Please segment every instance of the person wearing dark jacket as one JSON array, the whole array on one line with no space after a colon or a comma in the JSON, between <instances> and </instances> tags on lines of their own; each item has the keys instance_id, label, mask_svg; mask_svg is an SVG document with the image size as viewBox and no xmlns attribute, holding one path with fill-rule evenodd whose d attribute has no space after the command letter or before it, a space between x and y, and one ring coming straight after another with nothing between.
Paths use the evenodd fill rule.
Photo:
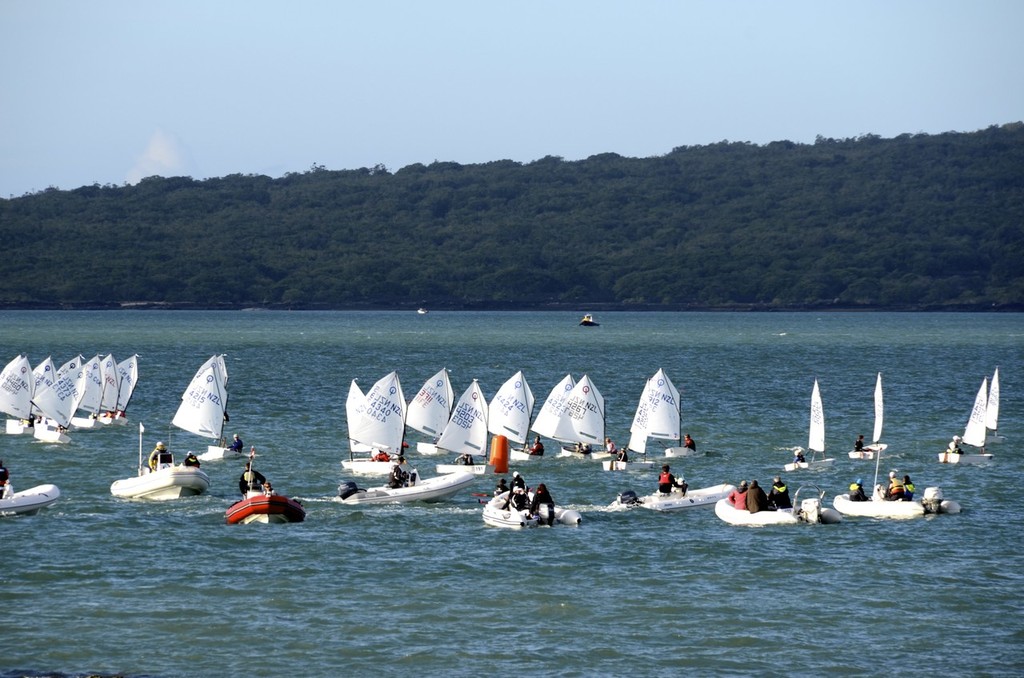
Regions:
<instances>
[{"instance_id":1,"label":"person wearing dark jacket","mask_svg":"<svg viewBox=\"0 0 1024 678\"><path fill-rule=\"evenodd\" d=\"M861 479L859 477L855 482L850 485L848 494L850 501L859 502L869 501L869 499L866 495L863 488Z\"/></svg>"},{"instance_id":2,"label":"person wearing dark jacket","mask_svg":"<svg viewBox=\"0 0 1024 678\"><path fill-rule=\"evenodd\" d=\"M792 509L792 502L789 494L787 485L781 480L780 476L774 476L772 488L767 497L768 505L769 509Z\"/></svg>"},{"instance_id":3,"label":"person wearing dark jacket","mask_svg":"<svg viewBox=\"0 0 1024 678\"><path fill-rule=\"evenodd\" d=\"M746 494L746 508L751 513L756 513L761 511L768 510L768 500L767 496L759 485L757 480L751 480L749 487Z\"/></svg>"},{"instance_id":4,"label":"person wearing dark jacket","mask_svg":"<svg viewBox=\"0 0 1024 678\"><path fill-rule=\"evenodd\" d=\"M240 477L238 485L240 491L244 497L249 491L262 491L263 486L266 482L266 478L259 472L251 468L252 460L246 462L245 469Z\"/></svg>"},{"instance_id":5,"label":"person wearing dark jacket","mask_svg":"<svg viewBox=\"0 0 1024 678\"><path fill-rule=\"evenodd\" d=\"M540 513L541 506L547 506L547 523L550 527L554 522L554 510L555 504L553 498L547 489L545 483L540 483L537 487L530 508L531 514L543 517Z\"/></svg>"}]
</instances>

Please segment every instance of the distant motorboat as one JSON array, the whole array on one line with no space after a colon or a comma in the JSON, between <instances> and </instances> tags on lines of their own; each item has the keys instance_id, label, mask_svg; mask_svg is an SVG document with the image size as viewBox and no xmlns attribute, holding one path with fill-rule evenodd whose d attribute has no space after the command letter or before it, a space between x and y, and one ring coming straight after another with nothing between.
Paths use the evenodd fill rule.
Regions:
<instances>
[{"instance_id":1,"label":"distant motorboat","mask_svg":"<svg viewBox=\"0 0 1024 678\"><path fill-rule=\"evenodd\" d=\"M422 315L424 315L428 313L427 309L421 307L417 309L417 314Z\"/></svg>"},{"instance_id":2,"label":"distant motorboat","mask_svg":"<svg viewBox=\"0 0 1024 678\"><path fill-rule=\"evenodd\" d=\"M580 320L579 325L584 326L599 326L598 322L594 321L592 314L587 314Z\"/></svg>"}]
</instances>

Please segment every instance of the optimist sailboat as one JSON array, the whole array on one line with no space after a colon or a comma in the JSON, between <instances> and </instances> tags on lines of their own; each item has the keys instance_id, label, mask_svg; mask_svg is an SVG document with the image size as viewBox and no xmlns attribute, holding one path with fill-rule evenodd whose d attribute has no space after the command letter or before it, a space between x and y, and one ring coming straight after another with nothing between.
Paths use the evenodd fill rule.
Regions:
<instances>
[{"instance_id":1,"label":"optimist sailboat","mask_svg":"<svg viewBox=\"0 0 1024 678\"><path fill-rule=\"evenodd\" d=\"M605 431L605 410L603 396L585 374L569 393L553 438L575 444L573 448L563 447L559 456L582 456L597 460L612 456L603 448ZM581 449L589 447L590 451L580 453Z\"/></svg>"},{"instance_id":2,"label":"optimist sailboat","mask_svg":"<svg viewBox=\"0 0 1024 678\"><path fill-rule=\"evenodd\" d=\"M27 357L23 355L19 355L8 363L0 374L0 412L15 418L6 420L6 433L15 435L24 433L29 427L32 406L31 401L34 379L31 367Z\"/></svg>"},{"instance_id":3,"label":"optimist sailboat","mask_svg":"<svg viewBox=\"0 0 1024 678\"><path fill-rule=\"evenodd\" d=\"M961 440L955 437L946 450L938 454L939 463L976 464L982 464L991 462L993 455L985 452L986 436L986 428L985 424L988 401L988 381L986 376L983 381L977 395L967 424ZM958 442L980 449L977 453L965 453L959 452Z\"/></svg>"},{"instance_id":4,"label":"optimist sailboat","mask_svg":"<svg viewBox=\"0 0 1024 678\"><path fill-rule=\"evenodd\" d=\"M874 412L875 418L872 442L870 445L866 445L860 450L853 450L849 452L850 459L872 459L886 449L888 445L880 443L882 430L884 409L882 388L881 381L881 373L879 372L877 376L874 394Z\"/></svg>"},{"instance_id":5,"label":"optimist sailboat","mask_svg":"<svg viewBox=\"0 0 1024 678\"><path fill-rule=\"evenodd\" d=\"M437 454L436 441L447 424L450 418L454 401L454 394L447 369L442 369L424 383L420 390L407 407L406 426L431 437L433 442L417 442L417 451L423 454Z\"/></svg>"},{"instance_id":6,"label":"optimist sailboat","mask_svg":"<svg viewBox=\"0 0 1024 678\"><path fill-rule=\"evenodd\" d=\"M70 420L70 427L77 429L87 429L94 428L100 408L103 392L102 362L100 356L96 355L90 360L84 363L82 367L84 378L82 382L83 389L78 401L78 410L82 411L85 416L72 416Z\"/></svg>"},{"instance_id":7,"label":"optimist sailboat","mask_svg":"<svg viewBox=\"0 0 1024 678\"><path fill-rule=\"evenodd\" d=\"M808 449L812 452L811 459L800 462L795 461L784 466L784 471L794 471L798 469L806 469L810 468L817 469L828 466L834 463L834 458L825 458L825 429L823 407L818 383L815 379L812 391L811 402Z\"/></svg>"},{"instance_id":8,"label":"optimist sailboat","mask_svg":"<svg viewBox=\"0 0 1024 678\"><path fill-rule=\"evenodd\" d=\"M436 469L438 473L469 473L476 474L493 473L495 467L483 458L486 452L488 429L488 404L476 380L473 380L456 405L448 422L437 443L437 449L457 453L461 456L453 464L439 464Z\"/></svg>"},{"instance_id":9,"label":"optimist sailboat","mask_svg":"<svg viewBox=\"0 0 1024 678\"><path fill-rule=\"evenodd\" d=\"M504 435L511 442L521 445L522 449L510 452L511 459L519 459L519 454L525 459L531 458L525 449L535 401L533 394L522 371L518 371L503 384L492 399L489 406L487 426L491 435Z\"/></svg>"},{"instance_id":10,"label":"optimist sailboat","mask_svg":"<svg viewBox=\"0 0 1024 678\"><path fill-rule=\"evenodd\" d=\"M551 390L540 411L532 424L532 431L539 435L557 440L563 444L571 441L557 438L558 428L569 395L575 386L575 382L571 374L566 374L564 378ZM521 450L510 450L510 460L519 461L525 461L531 457Z\"/></svg>"},{"instance_id":11,"label":"optimist sailboat","mask_svg":"<svg viewBox=\"0 0 1024 678\"><path fill-rule=\"evenodd\" d=\"M106 425L112 424L123 425L127 423L126 411L135 389L138 381L138 356L134 355L116 364L116 377L118 385L116 398L113 408L106 409L107 400L104 396L104 411L99 418L100 423Z\"/></svg>"},{"instance_id":12,"label":"optimist sailboat","mask_svg":"<svg viewBox=\"0 0 1024 678\"><path fill-rule=\"evenodd\" d=\"M648 438L678 441L680 437L680 404L679 393L663 369L659 369L657 373L648 379L638 404L630 430L631 434L627 449L644 456L644 461L632 461L622 462L614 460L603 462L604 470L621 470L651 468L653 461L646 461L646 450ZM666 456L671 451L682 450L691 451L686 448L673 447L666 451Z\"/></svg>"},{"instance_id":13,"label":"optimist sailboat","mask_svg":"<svg viewBox=\"0 0 1024 678\"><path fill-rule=\"evenodd\" d=\"M398 456L402 449L407 409L397 372L393 371L377 381L363 397L359 398L360 390L354 380L350 386L349 399L346 404L350 444L350 458L341 462L345 470L358 474L385 475L390 471L392 460L376 460L372 458L355 459L354 453L361 451L376 451Z\"/></svg>"},{"instance_id":14,"label":"optimist sailboat","mask_svg":"<svg viewBox=\"0 0 1024 678\"><path fill-rule=\"evenodd\" d=\"M222 459L234 453L226 449L221 443L228 397L227 392L228 375L223 355L217 354L208 359L196 372L182 396L180 405L171 423L180 429L218 442L207 447L207 451L198 457L207 461Z\"/></svg>"},{"instance_id":15,"label":"optimist sailboat","mask_svg":"<svg viewBox=\"0 0 1024 678\"><path fill-rule=\"evenodd\" d=\"M84 389L85 375L82 366L83 356L77 356L64 364L57 370L52 382L46 383L41 389L34 392L32 404L44 415L43 422L37 422L33 428L33 434L36 439L49 443L69 443L70 439L66 432Z\"/></svg>"}]
</instances>

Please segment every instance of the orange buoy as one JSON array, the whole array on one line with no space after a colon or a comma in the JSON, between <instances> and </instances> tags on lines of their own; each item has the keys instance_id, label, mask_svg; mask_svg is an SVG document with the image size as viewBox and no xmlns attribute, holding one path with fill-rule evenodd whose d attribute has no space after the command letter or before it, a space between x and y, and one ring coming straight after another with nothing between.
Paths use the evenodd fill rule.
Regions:
<instances>
[{"instance_id":1,"label":"orange buoy","mask_svg":"<svg viewBox=\"0 0 1024 678\"><path fill-rule=\"evenodd\" d=\"M489 463L494 466L495 473L503 474L508 473L509 453L509 446L507 437L502 435L493 435L491 443L491 449Z\"/></svg>"}]
</instances>

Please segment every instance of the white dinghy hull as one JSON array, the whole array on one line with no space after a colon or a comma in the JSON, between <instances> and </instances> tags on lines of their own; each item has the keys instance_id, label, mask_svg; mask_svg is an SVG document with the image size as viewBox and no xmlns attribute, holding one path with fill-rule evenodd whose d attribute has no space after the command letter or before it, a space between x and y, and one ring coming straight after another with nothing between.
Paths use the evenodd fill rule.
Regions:
<instances>
[{"instance_id":1,"label":"white dinghy hull","mask_svg":"<svg viewBox=\"0 0 1024 678\"><path fill-rule=\"evenodd\" d=\"M111 486L111 494L117 497L132 499L165 500L201 494L209 488L210 482L206 473L195 467L171 466L134 477L115 481Z\"/></svg>"},{"instance_id":2,"label":"white dinghy hull","mask_svg":"<svg viewBox=\"0 0 1024 678\"><path fill-rule=\"evenodd\" d=\"M379 504L400 503L421 501L426 502L441 501L449 498L475 482L477 476L469 473L452 473L426 479L417 479L413 485L398 488L382 487L363 489L356 488L349 494L345 486L352 487L353 483L342 484L340 502L351 505L364 504Z\"/></svg>"},{"instance_id":3,"label":"white dinghy hull","mask_svg":"<svg viewBox=\"0 0 1024 678\"><path fill-rule=\"evenodd\" d=\"M672 511L690 508L710 507L726 497L737 488L730 484L721 484L713 486L689 490L684 494L675 488L671 493L662 493L658 492L642 497L627 498L628 493L620 494L612 506L635 506L657 511Z\"/></svg>"},{"instance_id":4,"label":"white dinghy hull","mask_svg":"<svg viewBox=\"0 0 1024 678\"><path fill-rule=\"evenodd\" d=\"M56 502L60 496L60 490L54 484L43 484L14 494L7 498L0 500L0 516L32 515Z\"/></svg>"}]
</instances>

